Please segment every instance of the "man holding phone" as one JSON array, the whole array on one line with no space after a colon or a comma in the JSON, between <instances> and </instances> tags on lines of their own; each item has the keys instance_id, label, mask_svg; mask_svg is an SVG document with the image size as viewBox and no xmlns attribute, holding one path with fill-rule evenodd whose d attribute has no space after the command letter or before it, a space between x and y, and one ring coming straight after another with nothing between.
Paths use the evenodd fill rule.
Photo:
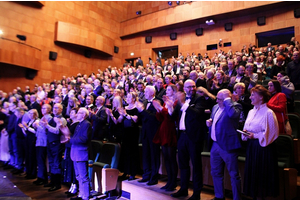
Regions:
<instances>
[{"instance_id":1,"label":"man holding phone","mask_svg":"<svg viewBox=\"0 0 300 200\"><path fill-rule=\"evenodd\" d=\"M239 136L237 132L239 118L243 106L231 100L232 93L227 89L223 89L218 92L217 97L217 102L218 104L213 107L212 111L211 118L206 121L207 126L209 127L209 131L212 143L210 160L211 164L211 174L213 178L215 194L214 200L225 200L223 178L224 180L224 166L226 165L231 178L231 182L233 195L233 199L237 200L241 199L241 181L238 170L238 150L241 146L239 139Z\"/></svg>"}]
</instances>

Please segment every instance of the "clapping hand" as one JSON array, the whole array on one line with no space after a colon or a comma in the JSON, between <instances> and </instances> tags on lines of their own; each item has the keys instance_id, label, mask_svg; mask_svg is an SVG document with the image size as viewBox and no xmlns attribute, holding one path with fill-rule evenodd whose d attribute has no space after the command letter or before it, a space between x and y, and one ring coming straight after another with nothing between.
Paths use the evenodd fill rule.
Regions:
<instances>
[{"instance_id":1,"label":"clapping hand","mask_svg":"<svg viewBox=\"0 0 300 200\"><path fill-rule=\"evenodd\" d=\"M236 77L234 76L235 77L231 77L230 80L230 85L234 85L235 83Z\"/></svg>"},{"instance_id":2,"label":"clapping hand","mask_svg":"<svg viewBox=\"0 0 300 200\"><path fill-rule=\"evenodd\" d=\"M119 114L125 116L126 114L126 112L124 108L119 108L118 110Z\"/></svg>"},{"instance_id":3,"label":"clapping hand","mask_svg":"<svg viewBox=\"0 0 300 200\"><path fill-rule=\"evenodd\" d=\"M157 111L158 112L160 112L163 108L158 100L153 100L152 103L155 108Z\"/></svg>"},{"instance_id":4,"label":"clapping hand","mask_svg":"<svg viewBox=\"0 0 300 200\"><path fill-rule=\"evenodd\" d=\"M182 106L185 102L185 96L186 98L185 93L181 92L177 92L175 96L178 101L178 103Z\"/></svg>"},{"instance_id":5,"label":"clapping hand","mask_svg":"<svg viewBox=\"0 0 300 200\"><path fill-rule=\"evenodd\" d=\"M107 115L110 116L112 115L112 113L111 109L107 108L106 107L106 111L105 109Z\"/></svg>"}]
</instances>

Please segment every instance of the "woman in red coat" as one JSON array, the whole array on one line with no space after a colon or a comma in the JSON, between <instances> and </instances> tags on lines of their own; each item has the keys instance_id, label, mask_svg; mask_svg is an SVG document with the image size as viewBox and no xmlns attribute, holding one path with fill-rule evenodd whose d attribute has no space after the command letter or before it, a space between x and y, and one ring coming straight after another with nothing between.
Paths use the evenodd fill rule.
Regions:
<instances>
[{"instance_id":1,"label":"woman in red coat","mask_svg":"<svg viewBox=\"0 0 300 200\"><path fill-rule=\"evenodd\" d=\"M178 169L176 157L177 138L175 121L170 117L168 110L174 108L177 103L174 97L177 91L177 87L174 85L169 85L166 90L166 96L163 97L164 103L162 107L159 102L153 101L153 105L157 110L156 114L156 118L161 122L161 124L155 136L154 137L153 142L162 146L162 151L163 155L168 178L167 184L161 188L167 191L172 191L176 189L177 183L177 177ZM173 104L170 102L176 102Z\"/></svg>"},{"instance_id":2,"label":"woman in red coat","mask_svg":"<svg viewBox=\"0 0 300 200\"><path fill-rule=\"evenodd\" d=\"M285 123L285 122L288 118L286 114L286 109L287 111L286 104L287 100L285 94L281 92L281 87L280 83L276 80L273 80L268 83L268 89L272 96L270 100L268 101L267 105L275 114L278 122L279 128L279 134L286 134L284 129Z\"/></svg>"}]
</instances>

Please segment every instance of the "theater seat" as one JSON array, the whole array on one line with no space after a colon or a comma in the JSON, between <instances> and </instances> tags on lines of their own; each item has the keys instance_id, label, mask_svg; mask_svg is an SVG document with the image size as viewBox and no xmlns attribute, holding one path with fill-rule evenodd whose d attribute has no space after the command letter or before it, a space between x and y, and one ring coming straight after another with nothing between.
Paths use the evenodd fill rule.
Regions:
<instances>
[{"instance_id":1,"label":"theater seat","mask_svg":"<svg viewBox=\"0 0 300 200\"><path fill-rule=\"evenodd\" d=\"M89 152L89 177L91 181L92 179L92 175L93 163L97 160L98 160L103 144L103 142L102 141L92 140L90 145Z\"/></svg>"},{"instance_id":2,"label":"theater seat","mask_svg":"<svg viewBox=\"0 0 300 200\"><path fill-rule=\"evenodd\" d=\"M106 142L108 143L104 143L99 154L99 156L97 160L93 163L93 169L92 184L93 190L103 194L107 192L108 191L113 190L116 188L119 171L117 168L118 167L120 152L121 149L119 144L112 143Z\"/></svg>"}]
</instances>

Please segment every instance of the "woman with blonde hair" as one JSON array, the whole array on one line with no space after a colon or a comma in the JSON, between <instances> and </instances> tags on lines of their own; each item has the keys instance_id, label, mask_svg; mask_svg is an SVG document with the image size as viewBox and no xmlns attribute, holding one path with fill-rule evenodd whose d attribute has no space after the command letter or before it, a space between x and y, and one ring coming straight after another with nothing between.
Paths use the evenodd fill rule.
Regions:
<instances>
[{"instance_id":1,"label":"woman with blonde hair","mask_svg":"<svg viewBox=\"0 0 300 200\"><path fill-rule=\"evenodd\" d=\"M108 139L109 141L114 142L121 143L123 134L123 115L120 114L120 109L124 108L123 107L122 98L119 96L117 96L113 98L112 105L112 110L107 108L106 107L107 121L109 125L108 128L109 132Z\"/></svg>"},{"instance_id":2,"label":"woman with blonde hair","mask_svg":"<svg viewBox=\"0 0 300 200\"><path fill-rule=\"evenodd\" d=\"M130 181L130 180L134 180L136 175L139 168L139 156L138 151L139 153L138 146L139 135L138 120L138 111L135 105L138 99L137 96L138 95L134 92L130 92L127 94L127 98L126 100L128 104L129 105L124 108L126 109L119 109L121 116L123 116L124 136L122 142L122 155L124 156L121 156L122 162L124 166L124 173L122 176L123 179L126 179L128 174L129 175L131 176L127 179Z\"/></svg>"}]
</instances>

